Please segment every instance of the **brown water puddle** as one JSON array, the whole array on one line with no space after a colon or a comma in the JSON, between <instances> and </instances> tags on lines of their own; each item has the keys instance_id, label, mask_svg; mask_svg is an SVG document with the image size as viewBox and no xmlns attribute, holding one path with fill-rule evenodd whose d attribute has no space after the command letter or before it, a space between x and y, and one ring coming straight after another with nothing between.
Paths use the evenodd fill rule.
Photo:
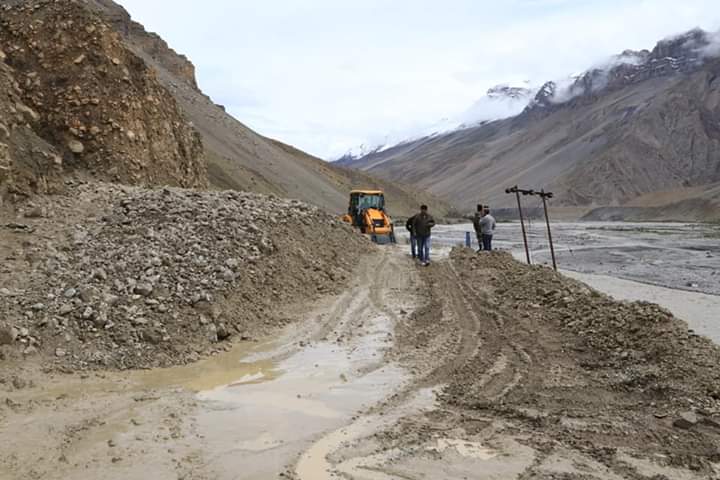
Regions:
<instances>
[{"instance_id":1,"label":"brown water puddle","mask_svg":"<svg viewBox=\"0 0 720 480\"><path fill-rule=\"evenodd\" d=\"M139 371L96 373L83 376L75 376L59 375L45 381L39 389L30 389L17 397L21 400L46 401L58 398L72 399L117 393L137 392L150 394L154 390L162 390L175 387L182 388L197 392L240 382L260 382L272 380L282 373L277 366L279 359L270 357L268 352L273 352L278 347L272 342L238 344L231 350L189 365Z\"/></svg>"},{"instance_id":2,"label":"brown water puddle","mask_svg":"<svg viewBox=\"0 0 720 480\"><path fill-rule=\"evenodd\" d=\"M220 479L264 479L276 477L318 438L349 423L358 412L372 406L396 390L406 377L406 373L397 366L383 362L383 351L389 344L388 335L391 331L391 321L381 313L372 312L364 321L361 334L355 335L348 343L318 342L273 363L244 361L233 382L219 382L220 386L202 391L197 396L201 402L197 421L198 431L203 437L203 446Z\"/></svg>"},{"instance_id":3,"label":"brown water puddle","mask_svg":"<svg viewBox=\"0 0 720 480\"><path fill-rule=\"evenodd\" d=\"M131 380L143 389L158 388L164 388L176 386L199 392L216 388L222 386L231 386L235 383L269 381L281 374L277 366L277 359L269 358L269 354L276 349L277 345L272 342L246 343L237 345L229 351L190 365L131 373Z\"/></svg>"}]
</instances>

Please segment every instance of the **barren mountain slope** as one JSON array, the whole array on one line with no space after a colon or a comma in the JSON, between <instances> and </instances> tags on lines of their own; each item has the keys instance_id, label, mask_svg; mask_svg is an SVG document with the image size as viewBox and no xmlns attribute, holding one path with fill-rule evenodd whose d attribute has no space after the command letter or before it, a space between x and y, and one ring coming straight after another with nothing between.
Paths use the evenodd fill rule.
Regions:
<instances>
[{"instance_id":1,"label":"barren mountain slope","mask_svg":"<svg viewBox=\"0 0 720 480\"><path fill-rule=\"evenodd\" d=\"M465 208L470 208L479 199L498 206L511 206L513 199L503 193L505 188L514 184L555 190L560 204L593 207L642 203L643 196L657 191L676 191L677 199L668 198L668 204L687 199L694 188L720 181L720 130L717 126L720 118L720 60L700 57L696 50L699 32L695 31L677 39L661 42L653 52L640 52L646 62L636 67L622 65L605 73L589 72L577 81L575 97L565 103L553 99L554 90L540 93L532 105L520 116L472 128L410 142L344 164L425 188ZM712 197L704 194L684 214L699 218L713 218Z\"/></svg>"},{"instance_id":2,"label":"barren mountain slope","mask_svg":"<svg viewBox=\"0 0 720 480\"><path fill-rule=\"evenodd\" d=\"M247 190L301 199L313 203L333 212L341 212L346 209L349 188L358 187L377 187L387 189L391 213L403 215L415 210L423 199L438 206L438 210L444 214L447 210L443 203L427 195L418 197L417 190L397 185L393 182L357 175L330 165L319 159L276 141L259 135L231 116L198 89L193 66L185 57L176 53L155 34L149 33L120 6L110 0L86 0L86 3L102 15L114 29L121 33L128 46L157 70L160 79L174 96L187 116L202 135L206 155L210 182L215 187Z\"/></svg>"}]
</instances>

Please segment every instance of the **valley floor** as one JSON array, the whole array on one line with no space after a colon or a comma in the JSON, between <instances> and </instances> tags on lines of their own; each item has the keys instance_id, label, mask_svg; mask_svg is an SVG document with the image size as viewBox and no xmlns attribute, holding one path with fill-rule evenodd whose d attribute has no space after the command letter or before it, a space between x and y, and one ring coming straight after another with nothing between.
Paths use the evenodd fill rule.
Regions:
<instances>
[{"instance_id":1,"label":"valley floor","mask_svg":"<svg viewBox=\"0 0 720 480\"><path fill-rule=\"evenodd\" d=\"M650 305L619 303L542 267L527 268L504 254L480 255L461 249L426 269L415 266L401 247L383 247L359 261L350 285L341 292L307 304L295 304L285 309L291 324L272 339L238 343L232 350L188 366L120 373L44 374L41 365L25 365L13 375L7 363L0 389L5 400L0 410L0 477L11 479L248 479L287 478L317 480L328 478L385 479L705 479L720 478L720 380L716 371L720 350L708 340L688 333L685 325L662 310Z\"/></svg>"}]
</instances>

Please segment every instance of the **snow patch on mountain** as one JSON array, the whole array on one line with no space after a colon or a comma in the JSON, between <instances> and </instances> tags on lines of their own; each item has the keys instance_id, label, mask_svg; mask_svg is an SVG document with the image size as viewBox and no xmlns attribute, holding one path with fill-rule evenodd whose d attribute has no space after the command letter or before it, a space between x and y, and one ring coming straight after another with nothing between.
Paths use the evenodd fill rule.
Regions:
<instances>
[{"instance_id":1,"label":"snow patch on mountain","mask_svg":"<svg viewBox=\"0 0 720 480\"><path fill-rule=\"evenodd\" d=\"M478 100L468 109L459 115L455 120L455 124L453 129L466 128L474 126L486 122L515 116L521 113L533 98L537 90L531 86L530 82L524 82L522 85L516 86L505 84L498 85L489 89L486 95Z\"/></svg>"},{"instance_id":2,"label":"snow patch on mountain","mask_svg":"<svg viewBox=\"0 0 720 480\"><path fill-rule=\"evenodd\" d=\"M372 153L378 153L398 145L412 142L422 138L428 138L455 131L474 127L492 121L511 117L520 114L528 105L535 95L537 89L532 87L531 82L525 81L518 85L506 84L500 84L491 88L468 109L454 116L445 118L427 126L414 129L412 133L399 133L387 135L379 142L361 145L349 151L338 160L350 160L357 159Z\"/></svg>"},{"instance_id":3,"label":"snow patch on mountain","mask_svg":"<svg viewBox=\"0 0 720 480\"><path fill-rule=\"evenodd\" d=\"M547 82L539 88L533 87L529 81L518 85L501 84L491 88L468 109L455 116L447 118L425 128L415 129L412 135L393 135L386 137L384 142L372 148L360 147L349 152L352 158L358 158L370 153L383 151L393 146L472 127L496 120L513 117L525 112L555 108L578 97L594 95L608 88L620 88L654 78L692 71L700 66L706 58L720 57L720 31L709 33L697 28L688 32L661 40L652 50L628 50L592 66L584 72Z\"/></svg>"}]
</instances>

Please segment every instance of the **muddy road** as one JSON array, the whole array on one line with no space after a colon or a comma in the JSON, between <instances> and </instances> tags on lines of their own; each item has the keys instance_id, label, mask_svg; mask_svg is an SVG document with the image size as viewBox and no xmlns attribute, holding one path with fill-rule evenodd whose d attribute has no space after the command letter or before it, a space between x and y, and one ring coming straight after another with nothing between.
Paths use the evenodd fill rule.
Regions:
<instances>
[{"instance_id":1,"label":"muddy road","mask_svg":"<svg viewBox=\"0 0 720 480\"><path fill-rule=\"evenodd\" d=\"M0 385L5 400L0 409L0 479L251 479L292 478L297 480L463 478L500 479L720 479L720 380L716 371L720 353L710 341L688 333L686 326L665 312L646 305L620 303L540 267L529 269L505 255L478 255L462 250L426 269L415 266L401 247L385 247L360 261L349 288L312 305L295 305L284 313L295 321L269 340L238 343L232 350L189 366L133 372L60 375L43 374L41 366L26 366Z\"/></svg>"}]
</instances>

